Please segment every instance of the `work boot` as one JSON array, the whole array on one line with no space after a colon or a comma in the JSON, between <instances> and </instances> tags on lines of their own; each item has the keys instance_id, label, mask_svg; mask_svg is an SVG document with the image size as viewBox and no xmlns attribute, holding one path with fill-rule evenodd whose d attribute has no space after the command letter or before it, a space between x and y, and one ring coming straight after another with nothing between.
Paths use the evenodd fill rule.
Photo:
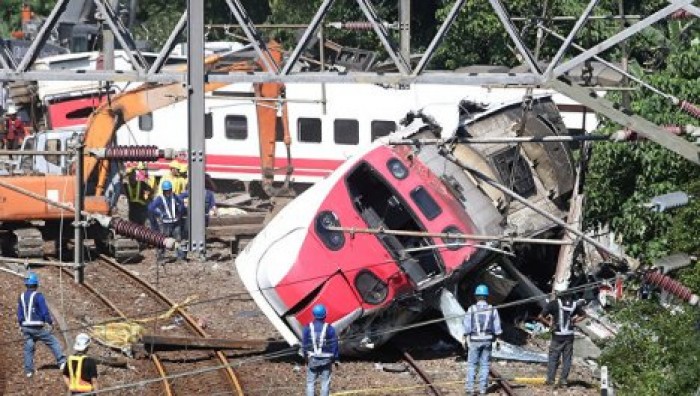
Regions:
<instances>
[{"instance_id":1,"label":"work boot","mask_svg":"<svg viewBox=\"0 0 700 396\"><path fill-rule=\"evenodd\" d=\"M558 383L559 387L568 387L568 381L565 379L560 379L560 381Z\"/></svg>"}]
</instances>

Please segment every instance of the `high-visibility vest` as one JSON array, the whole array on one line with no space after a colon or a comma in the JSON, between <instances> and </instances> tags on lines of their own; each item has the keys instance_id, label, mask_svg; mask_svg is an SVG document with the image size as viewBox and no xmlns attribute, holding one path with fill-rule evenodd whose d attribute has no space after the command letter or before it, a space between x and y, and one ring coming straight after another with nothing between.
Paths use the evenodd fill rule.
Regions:
<instances>
[{"instance_id":1,"label":"high-visibility vest","mask_svg":"<svg viewBox=\"0 0 700 396\"><path fill-rule=\"evenodd\" d=\"M83 363L85 356L69 356L67 364L68 364L69 378L69 390L72 392L89 392L93 391L93 385L88 382L83 380L81 376L82 373ZM77 362L77 366L74 371L72 362Z\"/></svg>"},{"instance_id":2,"label":"high-visibility vest","mask_svg":"<svg viewBox=\"0 0 700 396\"><path fill-rule=\"evenodd\" d=\"M467 310L471 315L472 328L469 336L472 341L489 341L493 340L494 331L493 327L494 317L495 316L493 307L490 305L483 307L478 307L477 305L473 305Z\"/></svg>"},{"instance_id":3,"label":"high-visibility vest","mask_svg":"<svg viewBox=\"0 0 700 396\"><path fill-rule=\"evenodd\" d=\"M557 299L559 312L558 313L558 329L554 331L554 334L559 335L573 335L574 333L572 322L573 314L577 307L576 302L573 302L571 306L567 306L562 303L561 299Z\"/></svg>"},{"instance_id":4,"label":"high-visibility vest","mask_svg":"<svg viewBox=\"0 0 700 396\"><path fill-rule=\"evenodd\" d=\"M160 198L162 202L162 205L165 211L165 215L162 219L163 223L174 223L178 221L176 209L176 200L175 195L171 196L170 207L167 203L165 196L161 195L157 198Z\"/></svg>"},{"instance_id":5,"label":"high-visibility vest","mask_svg":"<svg viewBox=\"0 0 700 396\"><path fill-rule=\"evenodd\" d=\"M142 182L138 181L135 184L135 185L128 181L126 184L127 195L129 202L145 205L146 201L142 194Z\"/></svg>"},{"instance_id":6,"label":"high-visibility vest","mask_svg":"<svg viewBox=\"0 0 700 396\"><path fill-rule=\"evenodd\" d=\"M31 316L33 311L34 305L34 300L37 293L36 290L30 294L29 301L25 301L25 293L21 293L20 299L23 311L24 317L24 321L22 322L22 326L43 326L45 321L39 320L32 320Z\"/></svg>"},{"instance_id":7,"label":"high-visibility vest","mask_svg":"<svg viewBox=\"0 0 700 396\"><path fill-rule=\"evenodd\" d=\"M322 358L328 358L333 356L333 354L328 352L323 352L323 348L325 341L328 324L324 323L320 333L317 341L313 322L309 323L310 329L310 333L312 344L313 351L309 354L311 357Z\"/></svg>"}]
</instances>

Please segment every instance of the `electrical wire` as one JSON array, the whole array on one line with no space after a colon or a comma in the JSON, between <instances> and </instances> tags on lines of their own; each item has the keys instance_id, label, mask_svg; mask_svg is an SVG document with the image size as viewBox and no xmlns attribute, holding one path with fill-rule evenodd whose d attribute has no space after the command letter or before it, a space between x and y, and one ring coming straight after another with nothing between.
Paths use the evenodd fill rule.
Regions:
<instances>
[{"instance_id":1,"label":"electrical wire","mask_svg":"<svg viewBox=\"0 0 700 396\"><path fill-rule=\"evenodd\" d=\"M161 377L143 380L111 387L88 393L85 395L94 395L148 385L166 380L182 378L217 371L222 369L239 367L243 365L261 361L284 357L297 355L299 352L299 346L294 346L278 351L241 359L236 359L232 362L226 365L222 365L212 366L200 369L177 373ZM462 315L453 315L446 317L419 322L408 325L391 328L372 334L379 335L395 333L442 322L452 319L463 318L466 314ZM541 295L535 296L489 307L489 309L501 309L521 305L549 297L547 293ZM564 292L558 292L559 296L571 294L602 283L616 278L609 278L609 279L591 282L571 288ZM339 337L339 344L352 340L365 338L365 334L357 334L346 337Z\"/></svg>"}]
</instances>

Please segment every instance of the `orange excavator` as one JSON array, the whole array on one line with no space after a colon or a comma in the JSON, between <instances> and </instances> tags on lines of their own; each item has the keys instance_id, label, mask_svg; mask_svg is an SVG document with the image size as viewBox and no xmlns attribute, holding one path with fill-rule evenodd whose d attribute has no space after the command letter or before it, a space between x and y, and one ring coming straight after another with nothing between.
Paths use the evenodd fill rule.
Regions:
<instances>
[{"instance_id":1,"label":"orange excavator","mask_svg":"<svg viewBox=\"0 0 700 396\"><path fill-rule=\"evenodd\" d=\"M121 174L119 162L150 155L152 159L172 155L154 147L143 146L133 147L114 147L116 131L126 122L164 107L187 99L186 85L179 83L149 83L117 95L97 108L89 118L83 140L85 153L94 154L84 158L83 177L85 188L84 211L95 214L110 215L118 198ZM63 223L66 216L72 222L72 213L49 203L28 196L21 191L27 191L46 198L72 206L74 201L75 175L29 175L0 177L0 242L4 252L21 257L39 257L44 255L44 243L48 240L59 241L72 229L70 223ZM260 83L255 85L257 111L259 119L259 127L261 168L266 192L271 193L274 174L275 139L277 130L282 130L287 148L287 184L291 174L290 139L287 118L286 102L279 100L284 95L284 85L277 83ZM94 239L95 244L117 257L123 258L138 254L138 242L129 239L116 237L115 233L93 223L87 230L89 239ZM264 62L227 62L224 55L213 55L204 60L207 70L214 72L249 71L259 68L265 70ZM267 45L273 61L279 66L282 58L281 46L274 42ZM209 92L225 87L226 83L206 83L204 91ZM283 117L277 117L275 108L270 109L270 100L278 100Z\"/></svg>"}]
</instances>

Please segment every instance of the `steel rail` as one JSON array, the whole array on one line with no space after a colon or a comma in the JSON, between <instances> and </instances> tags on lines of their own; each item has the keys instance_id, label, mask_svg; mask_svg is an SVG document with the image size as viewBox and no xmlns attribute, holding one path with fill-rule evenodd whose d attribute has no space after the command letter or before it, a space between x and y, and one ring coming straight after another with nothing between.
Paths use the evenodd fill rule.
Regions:
<instances>
[{"instance_id":1,"label":"steel rail","mask_svg":"<svg viewBox=\"0 0 700 396\"><path fill-rule=\"evenodd\" d=\"M501 376L497 370L493 368L493 365L490 366L489 373L493 377L503 390L508 396L514 396L515 392L511 384L505 379Z\"/></svg>"},{"instance_id":2,"label":"steel rail","mask_svg":"<svg viewBox=\"0 0 700 396\"><path fill-rule=\"evenodd\" d=\"M124 267L108 256L101 254L98 258L108 264L113 268L124 274L141 285L158 298L160 299L171 307L176 307L176 311L198 335L204 338L210 337L204 330L192 317L189 313L180 307L173 301L147 282L140 278L135 276ZM232 386L235 390L237 395L243 395L244 393L241 385L227 358L222 351L216 351L217 358L225 368L227 378Z\"/></svg>"},{"instance_id":3,"label":"steel rail","mask_svg":"<svg viewBox=\"0 0 700 396\"><path fill-rule=\"evenodd\" d=\"M117 307L115 303L101 293L87 281L84 281L81 285L94 295L112 310L119 316L124 319L128 319L124 312ZM156 354L152 354L151 357L154 363L156 369L162 378L163 390L167 396L174 396L172 387L164 370L161 360ZM64 268L61 269L70 276L75 276L72 272Z\"/></svg>"},{"instance_id":4,"label":"steel rail","mask_svg":"<svg viewBox=\"0 0 700 396\"><path fill-rule=\"evenodd\" d=\"M420 366L410 354L408 351L402 351L403 358L413 369L417 374L425 383L429 389L432 394L436 396L443 396L443 394L438 387L433 384L432 380L424 370Z\"/></svg>"}]
</instances>

